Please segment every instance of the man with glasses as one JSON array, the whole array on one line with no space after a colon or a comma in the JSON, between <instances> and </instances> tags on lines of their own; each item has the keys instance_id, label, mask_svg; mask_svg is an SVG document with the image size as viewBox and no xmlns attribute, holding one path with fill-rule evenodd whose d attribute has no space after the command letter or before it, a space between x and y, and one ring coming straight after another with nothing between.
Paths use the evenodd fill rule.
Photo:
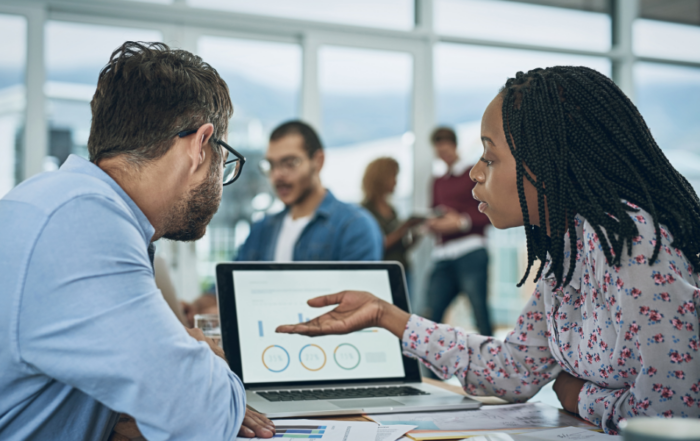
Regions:
<instances>
[{"instance_id":1,"label":"man with glasses","mask_svg":"<svg viewBox=\"0 0 700 441\"><path fill-rule=\"evenodd\" d=\"M320 176L325 157L321 141L312 127L301 121L288 121L272 131L265 159L259 165L260 171L269 178L278 198L284 203L286 208L280 213L267 216L253 225L249 236L234 258L239 261L377 261L383 258L383 236L374 218L363 208L337 200L330 191L324 188ZM184 311L191 323L195 314L217 312L216 300L213 291L189 304L185 304Z\"/></svg>"},{"instance_id":2,"label":"man with glasses","mask_svg":"<svg viewBox=\"0 0 700 441\"><path fill-rule=\"evenodd\" d=\"M272 437L275 429L268 420L252 411L247 413L242 383L228 367L221 350L197 330L186 330L175 317L155 285L152 263L155 239L193 241L202 237L221 200L223 186L238 179L246 159L224 142L233 110L227 86L213 68L189 52L169 49L165 44L126 42L112 54L99 76L96 92L91 102L92 122L88 146L90 161L71 155L57 172L44 173L22 183L0 200L0 383L0 440L42 439L124 439L117 423L120 413L130 415L136 423L129 435L152 440L179 439L233 439L236 435Z\"/></svg>"},{"instance_id":3,"label":"man with glasses","mask_svg":"<svg viewBox=\"0 0 700 441\"><path fill-rule=\"evenodd\" d=\"M286 209L279 213L267 217L253 225L250 235L239 251L236 259L240 261L368 261L381 260L383 252L383 239L377 223L367 211L359 207L339 201L322 184L320 174L325 158L323 147L317 133L307 124L300 121L288 121L272 131L265 159L260 164L261 171L269 178L278 198L285 204Z\"/></svg>"}]
</instances>

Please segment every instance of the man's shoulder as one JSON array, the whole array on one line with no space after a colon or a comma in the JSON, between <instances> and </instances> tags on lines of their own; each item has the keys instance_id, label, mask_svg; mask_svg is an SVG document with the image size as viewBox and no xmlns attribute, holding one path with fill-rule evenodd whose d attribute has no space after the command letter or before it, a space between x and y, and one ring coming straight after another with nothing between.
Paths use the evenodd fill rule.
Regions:
<instances>
[{"instance_id":1,"label":"man's shoulder","mask_svg":"<svg viewBox=\"0 0 700 441\"><path fill-rule=\"evenodd\" d=\"M36 211L48 216L67 203L75 199L85 197L93 197L117 201L121 200L118 194L105 182L95 177L79 173L69 173L59 171L40 174L20 184L8 193L1 201L6 202L13 202L32 207Z\"/></svg>"},{"instance_id":2,"label":"man's shoulder","mask_svg":"<svg viewBox=\"0 0 700 441\"><path fill-rule=\"evenodd\" d=\"M355 204L341 201L336 199L333 204L330 211L330 218L334 218L340 220L358 220L371 218L371 215L367 209Z\"/></svg>"},{"instance_id":3,"label":"man's shoulder","mask_svg":"<svg viewBox=\"0 0 700 441\"><path fill-rule=\"evenodd\" d=\"M379 232L379 226L376 220L367 209L355 204L340 201L336 200L329 211L328 221L340 228L347 230L360 229L364 231L368 229L373 229Z\"/></svg>"}]
</instances>

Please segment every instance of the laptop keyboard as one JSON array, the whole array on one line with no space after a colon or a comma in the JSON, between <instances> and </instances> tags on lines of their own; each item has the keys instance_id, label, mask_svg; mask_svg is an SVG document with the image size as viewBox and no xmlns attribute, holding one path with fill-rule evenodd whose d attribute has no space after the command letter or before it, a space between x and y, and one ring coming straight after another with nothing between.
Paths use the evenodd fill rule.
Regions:
<instances>
[{"instance_id":1,"label":"laptop keyboard","mask_svg":"<svg viewBox=\"0 0 700 441\"><path fill-rule=\"evenodd\" d=\"M429 393L409 386L397 386L395 387L379 387L357 388L344 388L300 390L257 392L258 395L269 401L277 402L282 401L303 401L363 398L388 397L410 396L429 395Z\"/></svg>"}]
</instances>

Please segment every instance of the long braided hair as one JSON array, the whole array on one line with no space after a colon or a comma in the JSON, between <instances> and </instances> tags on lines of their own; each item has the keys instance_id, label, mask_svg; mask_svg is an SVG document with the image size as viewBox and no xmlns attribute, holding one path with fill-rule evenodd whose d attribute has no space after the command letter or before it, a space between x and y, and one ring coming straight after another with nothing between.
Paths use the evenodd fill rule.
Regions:
<instances>
[{"instance_id":1,"label":"long braided hair","mask_svg":"<svg viewBox=\"0 0 700 441\"><path fill-rule=\"evenodd\" d=\"M526 271L518 286L524 284L537 257L542 261L534 280L541 278L546 257L550 253L551 265L546 277L554 273L557 288L570 282L576 262L577 238L573 217L579 214L591 224L599 238L606 258L610 264L618 266L625 247L631 257L633 239L639 235L637 226L627 213L636 210L621 201L627 201L647 211L653 219L657 243L648 264L653 265L659 254L661 241L659 224L664 224L673 236L672 246L681 250L696 270L700 270L700 201L688 182L669 162L653 138L640 113L629 99L609 78L588 67L558 66L516 73L515 78L509 78L500 92L502 99L503 126L511 152L516 159L517 189L526 231L528 264ZM531 225L524 191L523 178L527 179L537 190L539 219L543 225L539 228ZM565 235L568 230L571 251L567 273L564 277ZM544 227L547 208L551 238Z\"/></svg>"}]
</instances>

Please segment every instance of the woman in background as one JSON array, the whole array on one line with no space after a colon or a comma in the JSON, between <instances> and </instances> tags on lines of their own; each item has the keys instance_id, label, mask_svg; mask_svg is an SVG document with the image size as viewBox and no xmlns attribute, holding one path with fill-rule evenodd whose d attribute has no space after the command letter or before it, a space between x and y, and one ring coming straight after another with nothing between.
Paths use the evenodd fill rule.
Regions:
<instances>
[{"instance_id":1,"label":"woman in background","mask_svg":"<svg viewBox=\"0 0 700 441\"><path fill-rule=\"evenodd\" d=\"M389 203L388 199L395 189L400 166L397 161L389 157L381 157L371 162L367 167L363 177L362 186L364 197L362 204L376 219L384 235L384 260L400 262L405 268L409 294L413 302L411 287L410 267L407 257L407 252L416 242L418 238L412 229L421 223L424 219L413 217L404 222L400 221L394 207Z\"/></svg>"}]
</instances>

